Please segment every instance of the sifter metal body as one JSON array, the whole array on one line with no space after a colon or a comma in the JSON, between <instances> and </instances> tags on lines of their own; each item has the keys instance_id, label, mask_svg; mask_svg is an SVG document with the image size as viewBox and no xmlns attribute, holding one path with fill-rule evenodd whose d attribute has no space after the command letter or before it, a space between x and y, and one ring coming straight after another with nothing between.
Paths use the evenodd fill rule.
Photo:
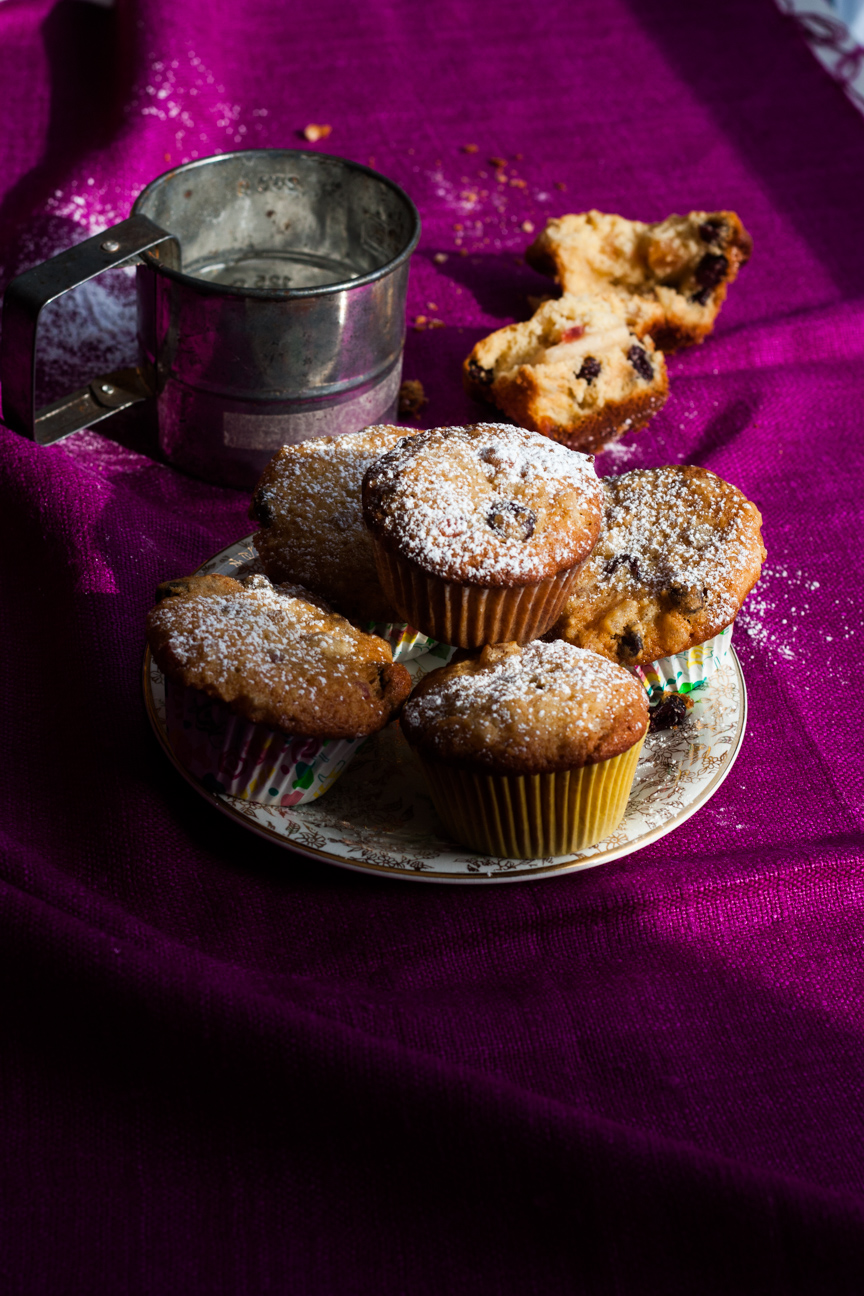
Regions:
<instances>
[{"instance_id":1,"label":"sifter metal body","mask_svg":"<svg viewBox=\"0 0 864 1296\"><path fill-rule=\"evenodd\" d=\"M14 279L5 292L1 363L4 421L44 445L148 396L156 402L161 450L174 464L209 480L250 488L278 447L326 434L338 435L393 418L400 386L409 259L419 237L419 218L413 203L397 185L363 166L328 155L292 150L260 150L221 155L184 165L157 178L138 196L129 219ZM66 290L131 258L137 258L139 368L98 377L76 393L37 412L34 405L34 363L39 310Z\"/></svg>"}]
</instances>

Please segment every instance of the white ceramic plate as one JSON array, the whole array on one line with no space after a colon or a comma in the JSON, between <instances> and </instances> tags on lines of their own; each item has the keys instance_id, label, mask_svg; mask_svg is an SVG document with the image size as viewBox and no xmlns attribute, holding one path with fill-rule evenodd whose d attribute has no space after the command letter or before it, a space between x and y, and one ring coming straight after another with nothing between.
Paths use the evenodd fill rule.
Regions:
<instances>
[{"instance_id":1,"label":"white ceramic plate","mask_svg":"<svg viewBox=\"0 0 864 1296\"><path fill-rule=\"evenodd\" d=\"M146 651L143 684L148 716L166 753L194 789L220 811L256 833L296 853L358 871L421 881L478 884L546 877L592 867L629 854L662 837L683 823L712 797L729 772L739 752L746 726L746 687L734 648L706 686L690 696L695 704L681 728L647 736L624 819L614 835L574 856L519 860L473 854L447 838L433 809L424 781L396 724L371 739L332 788L316 802L297 807L264 806L209 792L178 762L165 733L164 678ZM223 550L199 570L238 576L254 568L257 556L249 537ZM417 679L442 663L427 654L405 664Z\"/></svg>"}]
</instances>

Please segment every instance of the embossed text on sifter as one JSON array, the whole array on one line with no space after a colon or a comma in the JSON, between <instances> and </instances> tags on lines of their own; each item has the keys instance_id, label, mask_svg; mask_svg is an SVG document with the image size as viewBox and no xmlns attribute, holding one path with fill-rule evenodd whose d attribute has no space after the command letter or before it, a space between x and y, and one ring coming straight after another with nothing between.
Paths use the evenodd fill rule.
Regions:
<instances>
[{"instance_id":1,"label":"embossed text on sifter","mask_svg":"<svg viewBox=\"0 0 864 1296\"><path fill-rule=\"evenodd\" d=\"M256 150L216 155L172 169L153 181L136 199L130 218L16 277L5 290L0 361L4 419L11 428L45 445L143 399L155 400L161 449L174 464L207 480L251 488L278 447L322 435L339 435L394 418L401 378L408 262L420 236L420 220L413 202L396 183L362 165L330 155L296 150ZM46 304L106 269L137 261L139 367L98 376L69 396L36 411L34 375L39 313Z\"/></svg>"}]
</instances>

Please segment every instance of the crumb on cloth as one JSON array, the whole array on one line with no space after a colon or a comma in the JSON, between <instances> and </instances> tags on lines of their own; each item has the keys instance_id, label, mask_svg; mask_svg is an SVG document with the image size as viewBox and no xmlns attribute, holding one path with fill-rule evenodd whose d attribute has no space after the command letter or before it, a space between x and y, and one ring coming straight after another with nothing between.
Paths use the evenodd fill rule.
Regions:
<instances>
[{"instance_id":1,"label":"crumb on cloth","mask_svg":"<svg viewBox=\"0 0 864 1296\"><path fill-rule=\"evenodd\" d=\"M402 383L399 391L398 412L400 416L416 417L422 408L429 404L422 383L418 380L407 380Z\"/></svg>"},{"instance_id":2,"label":"crumb on cloth","mask_svg":"<svg viewBox=\"0 0 864 1296\"><path fill-rule=\"evenodd\" d=\"M306 125L302 132L303 137L309 142L315 142L328 138L332 131L332 126L328 124L319 124L311 123Z\"/></svg>"}]
</instances>

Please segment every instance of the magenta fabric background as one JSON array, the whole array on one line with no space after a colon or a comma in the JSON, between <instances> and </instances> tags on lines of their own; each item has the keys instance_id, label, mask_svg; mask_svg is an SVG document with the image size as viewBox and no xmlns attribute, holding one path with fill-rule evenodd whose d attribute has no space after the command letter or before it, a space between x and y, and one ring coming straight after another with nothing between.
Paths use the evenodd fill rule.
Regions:
<instances>
[{"instance_id":1,"label":"magenta fabric background","mask_svg":"<svg viewBox=\"0 0 864 1296\"><path fill-rule=\"evenodd\" d=\"M293 146L309 121L333 125L325 149L375 165L409 190L425 223L410 282L409 316L438 314L447 327L409 333L405 372L427 386L426 425L478 417L460 387L459 362L481 334L526 313L525 295L545 286L518 258L546 216L594 206L649 220L694 207L738 209L756 243L711 340L669 362L673 394L650 428L597 461L602 472L681 461L704 464L740 486L763 509L769 564L735 631L750 696L750 727L737 766L713 801L670 837L613 865L553 881L470 890L387 882L304 861L246 834L196 798L168 764L148 729L139 688L144 616L157 581L186 572L250 529L243 495L191 480L159 461L145 420L132 416L42 450L0 427L2 674L0 925L3 1173L0 1177L0 1285L5 1293L256 1293L724 1294L853 1293L864 1288L864 1055L861 698L862 393L864 389L864 122L770 0L529 0L281 4L271 0L124 0L112 11L70 0L0 3L0 250L3 279L126 215L137 190L173 162L241 146ZM46 319L41 385L53 395L134 352L129 278L79 292ZM504 156L525 187L495 182L490 155Z\"/></svg>"}]
</instances>

